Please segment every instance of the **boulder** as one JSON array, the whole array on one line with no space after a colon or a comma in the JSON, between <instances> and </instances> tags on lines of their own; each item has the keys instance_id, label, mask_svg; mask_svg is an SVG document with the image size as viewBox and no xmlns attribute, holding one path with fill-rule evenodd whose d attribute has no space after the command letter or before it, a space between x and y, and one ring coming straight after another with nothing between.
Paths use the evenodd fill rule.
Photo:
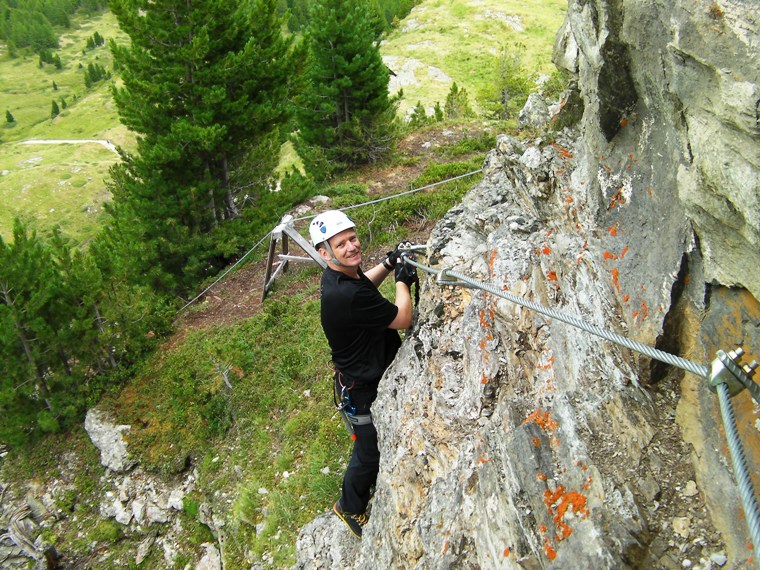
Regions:
<instances>
[{"instance_id":1,"label":"boulder","mask_svg":"<svg viewBox=\"0 0 760 570\"><path fill-rule=\"evenodd\" d=\"M537 93L531 93L528 98L524 106L521 110L518 116L518 128L525 128L543 129L548 125L550 118L550 114L549 109L545 101L541 95Z\"/></svg>"},{"instance_id":2,"label":"boulder","mask_svg":"<svg viewBox=\"0 0 760 570\"><path fill-rule=\"evenodd\" d=\"M85 429L93 444L100 450L101 458L101 465L117 473L123 473L128 471L136 465L137 461L130 457L127 448L127 443L124 439L123 432L129 430L131 426L115 424L105 412L93 408L87 412L85 420Z\"/></svg>"}]
</instances>

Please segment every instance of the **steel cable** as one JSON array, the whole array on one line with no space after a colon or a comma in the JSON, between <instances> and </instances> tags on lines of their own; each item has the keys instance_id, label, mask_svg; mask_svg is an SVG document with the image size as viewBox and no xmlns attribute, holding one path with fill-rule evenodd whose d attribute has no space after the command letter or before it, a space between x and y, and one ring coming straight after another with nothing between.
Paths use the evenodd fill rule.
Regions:
<instances>
[{"instance_id":1,"label":"steel cable","mask_svg":"<svg viewBox=\"0 0 760 570\"><path fill-rule=\"evenodd\" d=\"M649 357L677 367L707 379L709 369L691 361L651 347L618 334L587 323L575 316L566 314L525 299L469 277L456 271L447 269L441 270L428 267L406 257L406 261L419 269L438 276L438 280L440 284L458 285L465 284L483 290L551 318L564 322L589 333L627 348L641 353ZM450 276L460 281L458 282L447 282L446 278Z\"/></svg>"},{"instance_id":2,"label":"steel cable","mask_svg":"<svg viewBox=\"0 0 760 570\"><path fill-rule=\"evenodd\" d=\"M721 383L716 386L719 399L726 437L731 455L732 463L750 534L756 553L760 548L760 508L757 503L755 491L750 477L743 449L738 434L733 408L731 404L729 386L725 383Z\"/></svg>"},{"instance_id":3,"label":"steel cable","mask_svg":"<svg viewBox=\"0 0 760 570\"><path fill-rule=\"evenodd\" d=\"M404 255L404 261L426 272L436 275L438 283L442 285L468 286L482 290L539 313L550 318L558 320L604 339L652 358L677 367L706 379L710 378L710 369L688 360L657 349L594 325L589 324L575 316L566 314L525 299L453 270L447 269L435 269L424 265ZM737 430L728 385L723 382L716 386L720 402L721 411L734 471L752 542L756 550L760 550L760 511ZM451 276L459 281L454 281Z\"/></svg>"}]
</instances>

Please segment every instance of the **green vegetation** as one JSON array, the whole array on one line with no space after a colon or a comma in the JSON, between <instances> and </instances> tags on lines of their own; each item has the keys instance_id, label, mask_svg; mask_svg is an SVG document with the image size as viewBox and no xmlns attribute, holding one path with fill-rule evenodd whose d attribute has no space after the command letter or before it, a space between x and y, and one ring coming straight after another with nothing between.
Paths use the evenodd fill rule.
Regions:
<instances>
[{"instance_id":1,"label":"green vegetation","mask_svg":"<svg viewBox=\"0 0 760 570\"><path fill-rule=\"evenodd\" d=\"M475 112L486 113L500 82L500 62L504 48L519 55L521 65L532 83L541 74L549 75L555 70L550 58L555 33L563 21L567 5L566 0L543 0L539 2L526 2L518 0L483 0L476 3L442 0L427 0L419 5L403 23L391 30L383 43L382 51L384 56L390 57L389 65L394 72L402 74L404 67L419 63L414 71L415 81L406 81L403 85L404 97L400 104L400 113L405 116L419 100L425 108L433 108L436 102L444 103L452 81L470 94Z\"/></svg>"},{"instance_id":2,"label":"green vegetation","mask_svg":"<svg viewBox=\"0 0 760 570\"><path fill-rule=\"evenodd\" d=\"M139 135L136 152L124 154L124 160L112 168L110 186L114 200L109 206L110 219L102 243L112 269L129 282L145 284L162 293L172 294L187 291L212 267L221 261L216 245L219 227L240 215L230 176L261 144L267 145L289 117L288 92L292 71L297 65L291 41L281 34L282 23L276 15L274 0L239 5L223 0L205 0L188 5L174 0L158 0L147 5L140 1L112 0L111 7L131 40L130 46L110 45L124 85L112 89L121 122ZM251 195L269 190L252 185L250 179L241 181ZM273 163L263 165L268 176L274 169Z\"/></svg>"},{"instance_id":3,"label":"green vegetation","mask_svg":"<svg viewBox=\"0 0 760 570\"><path fill-rule=\"evenodd\" d=\"M421 0L370 0L363 2L375 20L375 27L380 30L387 30L396 25L405 17L415 5L419 4ZM287 9L289 14L288 23L288 29L293 32L303 31L309 24L309 10L315 4L315 0L287 0L286 5L280 7L283 11Z\"/></svg>"},{"instance_id":4,"label":"green vegetation","mask_svg":"<svg viewBox=\"0 0 760 570\"><path fill-rule=\"evenodd\" d=\"M308 55L304 86L297 103L299 132L296 141L296 147L315 178L320 179L353 166L376 162L389 155L395 140L395 102L388 97L389 70L383 63L376 43L379 31L373 28L372 15L363 0L325 0L313 6L305 36Z\"/></svg>"},{"instance_id":5,"label":"green vegetation","mask_svg":"<svg viewBox=\"0 0 760 570\"><path fill-rule=\"evenodd\" d=\"M215 502L217 496L235 497L231 506L219 506L224 512L231 511L228 532L228 563L244 560L247 549L260 558L266 553L274 567L289 567L294 561L294 545L299 529L320 512L326 511L338 495L342 473L349 455L350 441L333 411L328 347L321 330L317 293L320 273L315 266L288 273L278 284L258 314L242 323L189 333L182 343L146 361L130 384L102 404L115 410L120 420L133 426L127 435L130 447L145 468L167 474L183 469L189 456L199 468L199 486L204 492L184 501L186 515L196 520L199 502ZM472 178L351 211L365 248L382 249L404 238L420 224L435 221L457 203L479 177ZM435 165L425 170L413 184L418 187L477 169L482 162L482 154L470 161ZM335 205L352 205L368 199L361 185L343 183L323 190L334 197Z\"/></svg>"},{"instance_id":6,"label":"green vegetation","mask_svg":"<svg viewBox=\"0 0 760 570\"><path fill-rule=\"evenodd\" d=\"M7 109L0 161L0 236L7 240L12 236L13 219L18 216L31 221L41 230L49 230L58 223L65 234L80 243L92 238L101 226L102 204L109 196L105 183L109 169L118 159L118 155L98 144L88 143L57 145L21 145L20 141L40 139L87 139L108 140L127 149L133 146L133 138L119 122L109 91L109 82L101 82L88 92L85 86L84 75L90 63L97 63L107 69L112 69L111 56L107 48L101 47L86 52L86 42L97 30L103 37L125 42L127 37L119 30L114 16L108 11L87 21L80 17L72 19L71 27L60 39L60 47L56 52L63 64L60 72L50 65L40 70L37 55L20 51L15 58L0 57L0 108ZM66 100L66 106L54 120L50 120L51 100ZM80 177L81 189L75 191L64 177L74 175ZM14 123L6 122L10 113Z\"/></svg>"}]
</instances>

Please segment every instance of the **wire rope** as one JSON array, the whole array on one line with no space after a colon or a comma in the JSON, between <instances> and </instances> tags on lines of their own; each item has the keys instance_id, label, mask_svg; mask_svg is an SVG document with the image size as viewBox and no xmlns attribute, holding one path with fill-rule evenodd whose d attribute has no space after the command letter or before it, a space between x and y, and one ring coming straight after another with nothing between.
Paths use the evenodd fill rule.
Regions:
<instances>
[{"instance_id":1,"label":"wire rope","mask_svg":"<svg viewBox=\"0 0 760 570\"><path fill-rule=\"evenodd\" d=\"M739 437L730 396L729 386L725 383L721 383L716 386L719 399L720 408L733 467L752 542L756 552L760 549L760 508L757 503L755 491L749 473L743 449Z\"/></svg>"},{"instance_id":2,"label":"wire rope","mask_svg":"<svg viewBox=\"0 0 760 570\"><path fill-rule=\"evenodd\" d=\"M263 237L239 259L231 266L227 269L212 283L177 311L176 315L178 315L202 296L217 284L233 270L257 248L265 239L271 235L271 231Z\"/></svg>"},{"instance_id":3,"label":"wire rope","mask_svg":"<svg viewBox=\"0 0 760 570\"><path fill-rule=\"evenodd\" d=\"M688 360L657 349L594 325L589 324L577 317L541 305L472 278L459 272L448 269L435 269L424 265L406 257L406 262L426 272L437 275L441 284L459 285L463 284L486 291L490 293L549 317L563 322L599 337L643 354L649 357L677 367L705 378L708 378L708 368ZM448 276L459 280L459 282L447 282Z\"/></svg>"}]
</instances>

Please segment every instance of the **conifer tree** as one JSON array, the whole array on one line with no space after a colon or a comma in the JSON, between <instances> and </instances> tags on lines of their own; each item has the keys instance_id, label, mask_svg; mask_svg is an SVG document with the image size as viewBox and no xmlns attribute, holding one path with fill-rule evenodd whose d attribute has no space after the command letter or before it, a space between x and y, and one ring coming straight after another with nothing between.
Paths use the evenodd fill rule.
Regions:
<instances>
[{"instance_id":1,"label":"conifer tree","mask_svg":"<svg viewBox=\"0 0 760 570\"><path fill-rule=\"evenodd\" d=\"M3 365L0 383L0 443L22 445L27 437L37 431L57 431L79 421L88 400L96 399L104 387L104 379L95 375L136 358L149 341L145 333L149 330L164 331L166 315L150 290L126 287L122 282L106 282L94 256L78 250L56 229L50 237L42 238L26 224L15 219L12 242L6 244L0 236L0 361Z\"/></svg>"},{"instance_id":2,"label":"conifer tree","mask_svg":"<svg viewBox=\"0 0 760 570\"><path fill-rule=\"evenodd\" d=\"M340 168L379 160L392 148L394 133L395 102L388 95L389 73L379 54L377 20L362 0L319 0L312 9L306 34L309 61L307 67L305 89L299 105L299 150L312 168L320 164Z\"/></svg>"},{"instance_id":3,"label":"conifer tree","mask_svg":"<svg viewBox=\"0 0 760 570\"><path fill-rule=\"evenodd\" d=\"M6 110L6 122L9 124L15 123L15 119L11 112L8 110Z\"/></svg>"},{"instance_id":4,"label":"conifer tree","mask_svg":"<svg viewBox=\"0 0 760 570\"><path fill-rule=\"evenodd\" d=\"M466 89L458 87L456 83L453 83L447 96L444 108L445 116L450 119L467 118L473 116L473 112L469 101L469 97Z\"/></svg>"},{"instance_id":5,"label":"conifer tree","mask_svg":"<svg viewBox=\"0 0 760 570\"><path fill-rule=\"evenodd\" d=\"M51 108L51 112L50 116L52 120L60 114L60 109L58 105L54 99L52 102Z\"/></svg>"},{"instance_id":6,"label":"conifer tree","mask_svg":"<svg viewBox=\"0 0 760 570\"><path fill-rule=\"evenodd\" d=\"M224 0L200 0L190 3L177 0L158 0L148 3L138 0L112 0L111 8L132 44L122 47L111 41L110 46L124 84L112 89L121 122L139 135L136 153L123 155L124 160L112 170L112 222L109 226L110 242L138 256L152 284L164 290L194 279L200 267L207 270L212 253L206 238L219 223L238 216L230 174L248 150L287 119L288 84L293 71L291 40L284 39L275 0L244 2Z\"/></svg>"}]
</instances>

